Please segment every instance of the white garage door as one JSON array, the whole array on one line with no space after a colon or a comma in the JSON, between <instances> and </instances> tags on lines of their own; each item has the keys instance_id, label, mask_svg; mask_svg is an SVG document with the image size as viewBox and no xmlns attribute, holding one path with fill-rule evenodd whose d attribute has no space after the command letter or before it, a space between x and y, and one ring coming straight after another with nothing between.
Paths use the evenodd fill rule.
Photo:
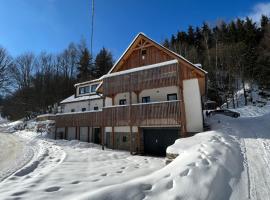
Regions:
<instances>
[{"instance_id":1,"label":"white garage door","mask_svg":"<svg viewBox=\"0 0 270 200\"><path fill-rule=\"evenodd\" d=\"M88 127L80 127L80 140L86 142L88 142Z\"/></svg>"},{"instance_id":2,"label":"white garage door","mask_svg":"<svg viewBox=\"0 0 270 200\"><path fill-rule=\"evenodd\" d=\"M68 127L67 136L67 140L75 140L76 138L76 128L74 127Z\"/></svg>"}]
</instances>

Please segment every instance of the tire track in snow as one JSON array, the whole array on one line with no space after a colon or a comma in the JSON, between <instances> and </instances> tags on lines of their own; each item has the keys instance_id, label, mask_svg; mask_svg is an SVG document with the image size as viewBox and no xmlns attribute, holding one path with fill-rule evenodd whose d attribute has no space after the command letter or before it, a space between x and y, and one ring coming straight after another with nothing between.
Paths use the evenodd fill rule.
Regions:
<instances>
[{"instance_id":1,"label":"tire track in snow","mask_svg":"<svg viewBox=\"0 0 270 200\"><path fill-rule=\"evenodd\" d=\"M17 196L22 194L26 194L30 191L28 189L34 190L50 172L63 162L66 156L66 154L60 147L41 139L28 138L24 134L23 139L26 139L26 144L30 146L33 150L34 154L31 160L25 165L10 176L0 183L0 200L2 195L6 197L10 197ZM15 189L9 190L10 187ZM22 188L26 188L23 191ZM21 186L24 185L24 187Z\"/></svg>"}]
</instances>

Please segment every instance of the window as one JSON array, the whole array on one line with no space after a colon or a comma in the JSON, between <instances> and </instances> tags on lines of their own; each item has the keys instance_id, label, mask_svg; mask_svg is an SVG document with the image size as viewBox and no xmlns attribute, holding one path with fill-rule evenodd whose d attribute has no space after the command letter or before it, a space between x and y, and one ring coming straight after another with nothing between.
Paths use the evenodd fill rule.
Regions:
<instances>
[{"instance_id":1,"label":"window","mask_svg":"<svg viewBox=\"0 0 270 200\"><path fill-rule=\"evenodd\" d=\"M143 60L144 60L147 53L146 49L142 49L144 50L141 50L141 55Z\"/></svg>"},{"instance_id":2,"label":"window","mask_svg":"<svg viewBox=\"0 0 270 200\"><path fill-rule=\"evenodd\" d=\"M96 106L95 105L94 110L98 110L98 106Z\"/></svg>"},{"instance_id":3,"label":"window","mask_svg":"<svg viewBox=\"0 0 270 200\"><path fill-rule=\"evenodd\" d=\"M95 93L96 91L96 87L97 89L98 84L93 84L95 85L91 85L91 93Z\"/></svg>"},{"instance_id":4,"label":"window","mask_svg":"<svg viewBox=\"0 0 270 200\"><path fill-rule=\"evenodd\" d=\"M150 101L150 96L145 96L147 97L142 97L142 103L149 103Z\"/></svg>"},{"instance_id":5,"label":"window","mask_svg":"<svg viewBox=\"0 0 270 200\"><path fill-rule=\"evenodd\" d=\"M119 101L119 105L125 105L126 103L126 99L120 99Z\"/></svg>"},{"instance_id":6,"label":"window","mask_svg":"<svg viewBox=\"0 0 270 200\"><path fill-rule=\"evenodd\" d=\"M75 109L71 109L71 112L75 112Z\"/></svg>"},{"instance_id":7,"label":"window","mask_svg":"<svg viewBox=\"0 0 270 200\"><path fill-rule=\"evenodd\" d=\"M86 108L82 108L82 112L86 111Z\"/></svg>"},{"instance_id":8,"label":"window","mask_svg":"<svg viewBox=\"0 0 270 200\"><path fill-rule=\"evenodd\" d=\"M125 136L123 136L122 140L123 142L127 142L127 137Z\"/></svg>"},{"instance_id":9,"label":"window","mask_svg":"<svg viewBox=\"0 0 270 200\"><path fill-rule=\"evenodd\" d=\"M177 100L177 94L175 93L171 94L167 94L167 99L168 101Z\"/></svg>"},{"instance_id":10,"label":"window","mask_svg":"<svg viewBox=\"0 0 270 200\"><path fill-rule=\"evenodd\" d=\"M89 86L83 86L85 87L80 87L79 90L79 94L84 94L89 93Z\"/></svg>"}]
</instances>

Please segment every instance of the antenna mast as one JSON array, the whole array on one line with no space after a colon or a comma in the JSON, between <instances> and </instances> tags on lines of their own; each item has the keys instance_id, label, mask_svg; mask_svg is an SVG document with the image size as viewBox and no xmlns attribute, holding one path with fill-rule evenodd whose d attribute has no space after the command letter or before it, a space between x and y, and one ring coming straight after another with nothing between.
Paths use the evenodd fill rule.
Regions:
<instances>
[{"instance_id":1,"label":"antenna mast","mask_svg":"<svg viewBox=\"0 0 270 200\"><path fill-rule=\"evenodd\" d=\"M94 0L92 0L92 15L91 30L91 44L90 49L91 57L93 54L93 48L92 50L93 46L93 39L94 25Z\"/></svg>"}]
</instances>

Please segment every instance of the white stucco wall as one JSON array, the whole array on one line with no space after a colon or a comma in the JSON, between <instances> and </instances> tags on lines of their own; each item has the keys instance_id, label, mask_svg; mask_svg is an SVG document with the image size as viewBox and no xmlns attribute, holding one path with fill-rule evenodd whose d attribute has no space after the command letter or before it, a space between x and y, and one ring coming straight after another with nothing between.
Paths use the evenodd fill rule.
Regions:
<instances>
[{"instance_id":1,"label":"white stucco wall","mask_svg":"<svg viewBox=\"0 0 270 200\"><path fill-rule=\"evenodd\" d=\"M103 100L101 99L96 99L92 100L82 101L68 103L64 104L63 103L64 108L63 111L64 113L71 112L72 109L75 109L75 112L81 112L82 110L82 108L86 108L86 111L90 111L95 109L93 108L96 106L100 109L102 108L103 104Z\"/></svg>"},{"instance_id":2,"label":"white stucco wall","mask_svg":"<svg viewBox=\"0 0 270 200\"><path fill-rule=\"evenodd\" d=\"M163 101L167 101L167 94L171 94L176 93L177 95L177 99L179 99L179 95L178 88L177 86L171 86L169 87L157 88L153 89L149 89L141 91L141 92L139 95L139 102L137 102L137 98L135 93L133 91L132 94L132 103L141 103L142 101L142 97L150 96L150 101L153 102ZM129 94L128 92L126 93L118 93L114 98L114 105L119 105L119 100L122 99L126 99L128 105L130 102L129 98ZM105 106L111 106L112 104L112 99L107 97L106 96L105 102Z\"/></svg>"},{"instance_id":3,"label":"white stucco wall","mask_svg":"<svg viewBox=\"0 0 270 200\"><path fill-rule=\"evenodd\" d=\"M105 100L105 107L108 106L112 106L112 98L106 97Z\"/></svg>"},{"instance_id":4,"label":"white stucco wall","mask_svg":"<svg viewBox=\"0 0 270 200\"><path fill-rule=\"evenodd\" d=\"M122 99L126 99L128 105L130 102L129 98L129 94L128 92L126 93L119 93L116 95L115 95L114 99L114 103L115 105L119 105L119 100ZM136 95L133 91L132 93L132 103L137 103L137 100Z\"/></svg>"},{"instance_id":5,"label":"white stucco wall","mask_svg":"<svg viewBox=\"0 0 270 200\"><path fill-rule=\"evenodd\" d=\"M139 97L139 101L142 102L142 97L150 96L150 101L152 102L163 101L167 101L167 94L171 94L176 93L177 95L177 99L179 99L179 95L178 88L177 86L169 86L171 87L167 87L151 89L144 90L140 93Z\"/></svg>"},{"instance_id":6,"label":"white stucco wall","mask_svg":"<svg viewBox=\"0 0 270 200\"><path fill-rule=\"evenodd\" d=\"M203 130L203 118L202 114L201 97L199 87L198 79L191 79L189 80L184 80L183 83L183 94L185 107L186 119L186 127L188 132L202 132Z\"/></svg>"}]
</instances>

